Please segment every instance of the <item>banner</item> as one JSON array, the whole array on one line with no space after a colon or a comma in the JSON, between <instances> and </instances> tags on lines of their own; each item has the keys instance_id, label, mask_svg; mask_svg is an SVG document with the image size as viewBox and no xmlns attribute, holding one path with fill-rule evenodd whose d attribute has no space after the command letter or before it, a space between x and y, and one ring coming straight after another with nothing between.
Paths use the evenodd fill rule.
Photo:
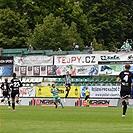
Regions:
<instances>
[{"instance_id":1,"label":"banner","mask_svg":"<svg viewBox=\"0 0 133 133\"><path fill-rule=\"evenodd\" d=\"M19 91L20 93L20 95L18 96L23 97L35 97L35 87L29 87L31 86L27 87L20 87Z\"/></svg>"},{"instance_id":2,"label":"banner","mask_svg":"<svg viewBox=\"0 0 133 133\"><path fill-rule=\"evenodd\" d=\"M13 56L0 56L0 76L12 76L13 70Z\"/></svg>"},{"instance_id":3,"label":"banner","mask_svg":"<svg viewBox=\"0 0 133 133\"><path fill-rule=\"evenodd\" d=\"M20 75L22 76L26 76L27 74L27 66L21 66L20 69Z\"/></svg>"},{"instance_id":4,"label":"banner","mask_svg":"<svg viewBox=\"0 0 133 133\"><path fill-rule=\"evenodd\" d=\"M40 75L41 76L46 76L47 75L47 71L46 66L41 66L40 70L41 68Z\"/></svg>"},{"instance_id":5,"label":"banner","mask_svg":"<svg viewBox=\"0 0 133 133\"><path fill-rule=\"evenodd\" d=\"M131 64L131 70L133 73L133 55L129 53L125 53L115 54L117 53L111 54L113 53L106 54L102 53L104 54L95 54L87 55L89 54L77 55L64 55L44 56L30 56L14 57L14 72L18 73L17 74L17 76L51 76L58 75L56 76L65 75L67 70L68 71L73 75L71 76L88 76L107 75L118 75L123 69L124 71L124 65L127 63ZM1 64L3 61L3 63L7 62L7 63L11 62L11 60L7 60L4 56L1 61Z\"/></svg>"},{"instance_id":6,"label":"banner","mask_svg":"<svg viewBox=\"0 0 133 133\"><path fill-rule=\"evenodd\" d=\"M33 69L33 75L35 76L39 76L40 74L40 66L34 66Z\"/></svg>"},{"instance_id":7,"label":"banner","mask_svg":"<svg viewBox=\"0 0 133 133\"><path fill-rule=\"evenodd\" d=\"M58 55L54 56L54 65L94 65L99 63L97 62L119 62L124 61L122 62L129 61L133 61L133 55L129 53L122 53L118 54L114 53L115 54L110 53L106 54L102 53L104 54L95 54L89 55L85 54L81 55L82 54L78 55L79 54L73 55Z\"/></svg>"},{"instance_id":8,"label":"banner","mask_svg":"<svg viewBox=\"0 0 133 133\"><path fill-rule=\"evenodd\" d=\"M33 67L32 66L28 66L27 70L28 68L27 73L28 76L32 76L33 74Z\"/></svg>"},{"instance_id":9,"label":"banner","mask_svg":"<svg viewBox=\"0 0 133 133\"><path fill-rule=\"evenodd\" d=\"M0 66L0 76L12 76L13 70L13 66L11 65L7 66Z\"/></svg>"},{"instance_id":10,"label":"banner","mask_svg":"<svg viewBox=\"0 0 133 133\"><path fill-rule=\"evenodd\" d=\"M113 53L105 54L104 53L102 54L97 55L100 56L96 58L98 58L98 61L102 62L100 61L105 62L111 61L115 62L128 61L133 61L133 55L129 53L128 53L124 52L126 53L121 53L115 54L117 53L111 54Z\"/></svg>"},{"instance_id":11,"label":"banner","mask_svg":"<svg viewBox=\"0 0 133 133\"><path fill-rule=\"evenodd\" d=\"M35 97L35 89L37 88L33 87L29 87L31 86L27 87L23 86L25 87L20 87L19 90L20 95L18 96L23 97L27 97L25 98L31 97ZM3 97L2 90L0 88L0 97Z\"/></svg>"},{"instance_id":12,"label":"banner","mask_svg":"<svg viewBox=\"0 0 133 133\"><path fill-rule=\"evenodd\" d=\"M102 64L104 65L99 65L99 74L100 74L103 75L101 74L110 75L119 75L119 74L123 69L123 65L121 64Z\"/></svg>"},{"instance_id":13,"label":"banner","mask_svg":"<svg viewBox=\"0 0 133 133\"><path fill-rule=\"evenodd\" d=\"M54 73L54 69L53 65L48 65L47 68L47 75L56 75Z\"/></svg>"},{"instance_id":14,"label":"banner","mask_svg":"<svg viewBox=\"0 0 133 133\"><path fill-rule=\"evenodd\" d=\"M108 63L102 63L102 66L101 63L99 66L98 64L99 72L99 76L100 74L111 75L119 75L120 72L124 70L125 70L125 66L126 62L124 64L121 62L118 63L117 61L117 64L112 63L110 62L111 63L106 64ZM130 66L130 70L133 74L133 64L130 64L131 68Z\"/></svg>"},{"instance_id":15,"label":"banner","mask_svg":"<svg viewBox=\"0 0 133 133\"><path fill-rule=\"evenodd\" d=\"M36 66L40 65L38 66L43 65L52 65L53 63L53 56L23 56L19 57L14 57L14 65L17 65L22 66L20 65L27 66L35 66L38 65Z\"/></svg>"},{"instance_id":16,"label":"banner","mask_svg":"<svg viewBox=\"0 0 133 133\"><path fill-rule=\"evenodd\" d=\"M51 90L51 87L47 86L36 86L36 97L53 97L53 95L50 90ZM78 86L79 87L73 86L71 86L71 89L68 96L70 99L70 97L75 98L79 98L80 96L80 87ZM61 97L65 97L66 91L64 90L66 90L65 86L57 86L56 88L60 89L59 90L59 96Z\"/></svg>"},{"instance_id":17,"label":"banner","mask_svg":"<svg viewBox=\"0 0 133 133\"><path fill-rule=\"evenodd\" d=\"M38 106L55 106L53 102L54 102L53 98L35 98L35 105ZM64 99L61 99L61 103L62 102L64 106L75 106L75 103L77 103L77 98L72 98L74 99L70 98L72 99L69 98L65 99L65 102ZM59 106L62 106L58 103L59 108L62 108ZM31 100L31 102L32 102L32 101Z\"/></svg>"},{"instance_id":18,"label":"banner","mask_svg":"<svg viewBox=\"0 0 133 133\"><path fill-rule=\"evenodd\" d=\"M54 56L54 65L93 65L98 64L98 55L95 54L91 55L82 54L84 55L79 54L81 55L75 54L77 55L62 55Z\"/></svg>"},{"instance_id":19,"label":"banner","mask_svg":"<svg viewBox=\"0 0 133 133\"><path fill-rule=\"evenodd\" d=\"M89 102L89 107L108 107L110 102L110 99L90 99ZM81 104L82 102L81 106L86 106L86 101L85 100L81 100Z\"/></svg>"},{"instance_id":20,"label":"banner","mask_svg":"<svg viewBox=\"0 0 133 133\"><path fill-rule=\"evenodd\" d=\"M114 86L110 85L112 86L89 86L90 93L90 97L93 98L120 98L120 86L116 86L112 85ZM81 98L84 97L85 97L85 93L86 87L85 86L81 86Z\"/></svg>"},{"instance_id":21,"label":"banner","mask_svg":"<svg viewBox=\"0 0 133 133\"><path fill-rule=\"evenodd\" d=\"M11 64L13 65L13 56L0 56L0 65L4 65Z\"/></svg>"},{"instance_id":22,"label":"banner","mask_svg":"<svg viewBox=\"0 0 133 133\"><path fill-rule=\"evenodd\" d=\"M54 65L54 74L60 76L61 75L65 75L68 70L70 72L72 76L86 76L90 75L90 76L94 75L98 75L98 65L91 65L85 66L77 65L79 66L73 65L59 65L61 66L57 65L58 66Z\"/></svg>"},{"instance_id":23,"label":"banner","mask_svg":"<svg viewBox=\"0 0 133 133\"><path fill-rule=\"evenodd\" d=\"M14 65L14 71L18 77L19 75L20 77L20 67L16 65L15 67Z\"/></svg>"},{"instance_id":24,"label":"banner","mask_svg":"<svg viewBox=\"0 0 133 133\"><path fill-rule=\"evenodd\" d=\"M47 71L47 66L51 66L53 70L53 56L23 56L25 57L21 56L23 57L14 57L14 72L18 73L17 74L17 76L47 76L47 73L49 74L48 75L53 75L53 72L50 74Z\"/></svg>"}]
</instances>

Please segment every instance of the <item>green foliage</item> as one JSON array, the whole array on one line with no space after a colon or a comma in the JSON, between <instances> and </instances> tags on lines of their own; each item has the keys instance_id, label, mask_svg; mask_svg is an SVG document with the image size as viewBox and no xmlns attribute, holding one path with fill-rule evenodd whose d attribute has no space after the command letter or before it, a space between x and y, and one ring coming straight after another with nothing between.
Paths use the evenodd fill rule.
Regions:
<instances>
[{"instance_id":1,"label":"green foliage","mask_svg":"<svg viewBox=\"0 0 133 133\"><path fill-rule=\"evenodd\" d=\"M115 46L121 47L123 41L127 39L133 39L132 34L133 36L133 0L114 0L116 1L108 0L78 0L80 1L74 0L44 0L46 1L38 0L0 0L0 7L1 11L0 18L0 41L3 48L8 46L3 44L8 44L10 47L13 43L13 47L18 47L26 46L26 44L30 45L29 44L31 36L29 38L27 42L27 38L31 33L35 34L37 27L44 25L44 19L51 14L56 18L60 18L59 25L57 27L58 20L56 23L56 27L53 23L52 32L50 36L47 32L44 39L42 39L35 42L32 41L32 43L36 43L35 45L36 49L42 49L37 43L39 44L45 43L44 46L52 46L55 50L57 46L61 46L61 48L66 49L70 49L70 45L75 42L79 45L82 50L84 44L85 46L92 42L93 38L96 38L98 44L101 44L101 49L106 47L109 50L113 51ZM7 23L7 26L4 25L6 20L8 21L10 20L9 24L13 23L18 22L17 26L9 26ZM4 10L9 9L9 14L7 11L5 16L6 18L2 20L1 18L3 15ZM74 33L71 34L72 27L75 27ZM65 36L64 29L67 34ZM21 31L19 32L13 33L15 31ZM77 37L78 36L75 40L75 33ZM37 40L36 36L33 38ZM13 18L10 17L14 14ZM48 47L44 47L42 48L44 49ZM20 32L21 34L21 40L20 37ZM47 38L50 37L51 39ZM9 34L6 33L9 32ZM13 21L14 18L14 22ZM58 27L58 31L57 28Z\"/></svg>"},{"instance_id":2,"label":"green foliage","mask_svg":"<svg viewBox=\"0 0 133 133\"><path fill-rule=\"evenodd\" d=\"M97 51L105 50L103 48L103 45L102 44L98 44L96 40L96 38L94 38L92 42L94 46L94 50Z\"/></svg>"},{"instance_id":3,"label":"green foliage","mask_svg":"<svg viewBox=\"0 0 133 133\"><path fill-rule=\"evenodd\" d=\"M8 8L6 9L0 9L0 46L4 48L9 48L24 47L28 46L26 45L27 37L29 36L28 27L28 26L25 20L24 19L20 19L20 14L18 13L13 12L13 11Z\"/></svg>"},{"instance_id":4,"label":"green foliage","mask_svg":"<svg viewBox=\"0 0 133 133\"><path fill-rule=\"evenodd\" d=\"M112 43L115 45L116 42L121 42L127 38L127 37L131 38L132 37L131 34L133 27L133 23L130 18L129 20L128 13L131 12L130 8L129 8L131 4L131 1L127 2L125 2L121 0L114 0L116 1L108 0L109 1L103 0L82 0L85 14L86 14L88 19L88 24L94 29L91 29L95 32L93 34L98 41L99 42L102 40L104 40L104 46L108 46L108 49L112 50Z\"/></svg>"},{"instance_id":5,"label":"green foliage","mask_svg":"<svg viewBox=\"0 0 133 133\"><path fill-rule=\"evenodd\" d=\"M77 33L76 25L74 22L70 27L65 23L61 21L63 20L59 17L54 17L54 16L52 13L44 18L43 24L39 24L35 26L37 27L35 28L31 38L29 39L29 43L31 43L37 50L37 48L44 49L51 49L56 50L60 47L61 49L66 50L70 49L71 46L73 42L78 43L79 46L83 47L83 42L81 38L80 39L80 34Z\"/></svg>"}]
</instances>

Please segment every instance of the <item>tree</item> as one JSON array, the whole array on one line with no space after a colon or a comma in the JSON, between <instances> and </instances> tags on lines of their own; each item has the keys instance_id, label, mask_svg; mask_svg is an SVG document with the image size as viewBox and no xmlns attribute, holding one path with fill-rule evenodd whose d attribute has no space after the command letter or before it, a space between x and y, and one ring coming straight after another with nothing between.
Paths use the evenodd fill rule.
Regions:
<instances>
[{"instance_id":1,"label":"tree","mask_svg":"<svg viewBox=\"0 0 133 133\"><path fill-rule=\"evenodd\" d=\"M104 50L103 45L102 44L98 44L96 39L94 37L92 43L95 51L99 51Z\"/></svg>"},{"instance_id":2,"label":"tree","mask_svg":"<svg viewBox=\"0 0 133 133\"><path fill-rule=\"evenodd\" d=\"M76 25L77 24L73 23L72 24L70 28L66 23L62 22L62 19L59 17L54 17L54 16L52 13L44 18L43 24L37 24L35 28L31 38L29 38L29 43L30 43L37 49L51 49L56 50L60 47L61 49L66 50L70 49L71 46L74 41L76 41L77 44L78 42L81 49L83 45L83 42L80 36L77 32Z\"/></svg>"},{"instance_id":3,"label":"tree","mask_svg":"<svg viewBox=\"0 0 133 133\"><path fill-rule=\"evenodd\" d=\"M6 9L0 9L0 46L4 48L14 48L19 47L17 48L23 47L27 47L26 40L27 42L27 37L29 36L30 32L29 32L27 24L25 20L24 19L20 19L20 14L18 13L13 12L13 11L8 8Z\"/></svg>"},{"instance_id":4,"label":"tree","mask_svg":"<svg viewBox=\"0 0 133 133\"><path fill-rule=\"evenodd\" d=\"M112 1L112 0L105 1L107 0L82 0L83 10L84 8L84 13L87 15L88 21L89 26L92 27L92 36L96 38L99 44L100 42L101 44L101 40L104 40L104 44L102 45L108 46L108 49L113 50L113 44L114 46L116 42L121 42L131 35L131 29L133 29L133 24L131 20L128 16L128 13L131 12L129 7L131 4L131 0L127 1L119 0ZM126 6L123 6L124 5Z\"/></svg>"},{"instance_id":5,"label":"tree","mask_svg":"<svg viewBox=\"0 0 133 133\"><path fill-rule=\"evenodd\" d=\"M82 44L82 40L84 45L88 45L88 43L92 42L93 38L96 38L98 44L102 44L102 45L107 47L109 51L110 50L113 50L115 46L116 47L120 47L123 41L127 39L132 39L133 29L133 0L114 0L116 1L108 0L54 0L47 0L43 1L39 0L0 0L0 9L4 9L8 8L16 14L19 14L18 20L22 22L23 23L27 23L25 27L27 28L27 24L28 26L27 32L29 28L31 32L35 31L36 25L41 26L39 25L44 25L44 18L50 14L51 12L55 17L59 17L62 21L63 26L62 31L63 33L63 29L68 28L67 30L69 38L68 41L66 38L64 41L68 46L67 47L67 48L71 47L69 45L74 39L70 39L69 31L71 26L74 26L77 31L76 32L80 38L77 43ZM53 42L56 42L59 38L58 39L59 34L54 36L58 38ZM1 40L4 36L2 32L1 31L0 36L2 37ZM62 45L63 41L63 38L61 43L61 41L59 41ZM65 37L63 34L61 37ZM57 33L57 31L54 32ZM5 28L7 27L2 27Z\"/></svg>"}]
</instances>

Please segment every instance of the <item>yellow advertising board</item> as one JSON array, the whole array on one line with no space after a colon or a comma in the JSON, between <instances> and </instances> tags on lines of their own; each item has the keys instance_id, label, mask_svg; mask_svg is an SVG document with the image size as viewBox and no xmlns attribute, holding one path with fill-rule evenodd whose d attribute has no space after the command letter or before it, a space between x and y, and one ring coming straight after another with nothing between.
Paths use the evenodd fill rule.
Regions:
<instances>
[{"instance_id":1,"label":"yellow advertising board","mask_svg":"<svg viewBox=\"0 0 133 133\"><path fill-rule=\"evenodd\" d=\"M53 96L50 90L51 90L51 87L49 86L36 86L36 97L53 97ZM71 86L71 91L70 89L68 97L71 98L79 98L80 96L80 86ZM59 96L61 97L65 97L66 91L64 90L66 90L65 86L57 86L55 87L59 89Z\"/></svg>"}]
</instances>

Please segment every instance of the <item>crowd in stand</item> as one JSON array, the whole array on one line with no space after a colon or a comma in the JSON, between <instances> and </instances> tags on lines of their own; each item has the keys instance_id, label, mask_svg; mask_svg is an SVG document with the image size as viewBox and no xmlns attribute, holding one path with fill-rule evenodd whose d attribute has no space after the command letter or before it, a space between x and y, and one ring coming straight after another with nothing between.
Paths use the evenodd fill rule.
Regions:
<instances>
[{"instance_id":1,"label":"crowd in stand","mask_svg":"<svg viewBox=\"0 0 133 133\"><path fill-rule=\"evenodd\" d=\"M128 40L124 41L123 44L120 49L116 48L116 52L115 50L116 53L122 51L128 52L132 51L132 46L131 46L133 42L132 41L130 38L130 44Z\"/></svg>"},{"instance_id":2,"label":"crowd in stand","mask_svg":"<svg viewBox=\"0 0 133 133\"><path fill-rule=\"evenodd\" d=\"M123 44L120 49L118 48L115 49L116 54L117 53L122 51L129 52L133 50L132 46L133 42L132 39L128 39L127 40L123 42ZM94 49L92 42L91 41L90 46L85 46L84 51L88 51L91 55L93 53ZM79 50L79 45L78 45L75 43L73 43L71 47L71 51ZM32 45L30 43L28 50L28 52L30 52L34 50ZM57 51L62 51L62 49L60 48L58 48ZM130 42L128 41L130 40Z\"/></svg>"}]
</instances>

